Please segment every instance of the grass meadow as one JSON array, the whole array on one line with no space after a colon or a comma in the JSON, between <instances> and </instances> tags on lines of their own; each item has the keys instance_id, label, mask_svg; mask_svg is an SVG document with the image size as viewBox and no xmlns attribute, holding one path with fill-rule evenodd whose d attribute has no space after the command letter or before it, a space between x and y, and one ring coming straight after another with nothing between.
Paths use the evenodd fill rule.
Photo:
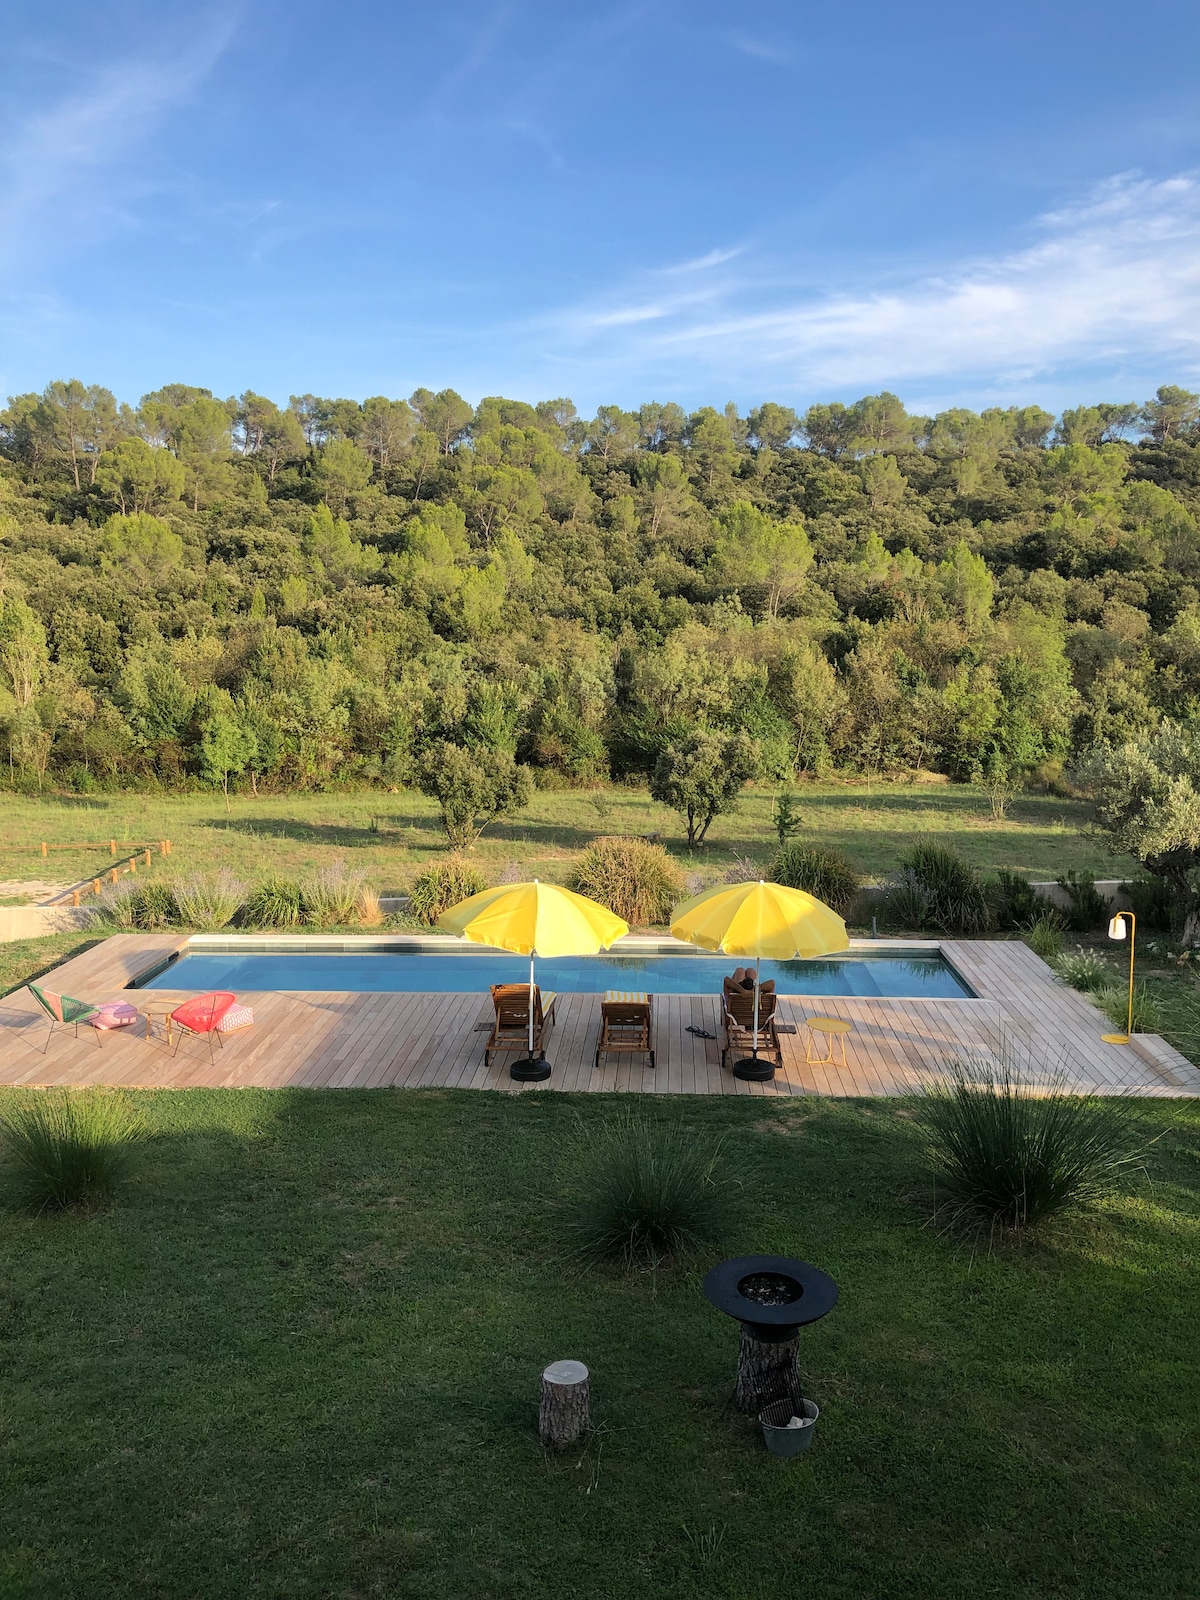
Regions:
<instances>
[{"instance_id":1,"label":"grass meadow","mask_svg":"<svg viewBox=\"0 0 1200 1600\"><path fill-rule=\"evenodd\" d=\"M227 815L221 795L0 798L0 881L75 881L104 868L109 850L54 850L43 860L39 846L116 840L119 849L169 837L174 849L165 863L154 857L153 872L182 875L226 866L249 878L267 868L294 877L341 860L362 870L382 895L405 892L417 872L446 849L435 803L418 793L234 797ZM803 838L842 850L869 879L888 873L916 838L949 844L985 872L1005 867L1053 879L1068 868L1116 877L1134 870L1131 860L1110 856L1102 839L1088 831L1087 810L1076 801L1045 794L1019 796L1004 821L993 820L986 796L978 787L942 784L809 785L799 791ZM484 875L495 878L511 863L546 880L561 880L574 856L600 833L657 834L686 871L712 879L742 856L767 861L776 843L771 821L774 790L749 788L735 811L714 821L707 846L689 853L679 817L638 789L616 786L596 791L537 791L526 812L491 825L471 853Z\"/></svg>"},{"instance_id":2,"label":"grass meadow","mask_svg":"<svg viewBox=\"0 0 1200 1600\"><path fill-rule=\"evenodd\" d=\"M644 1114L685 1132L719 1134L742 1189L727 1236L703 1256L632 1272L573 1264L555 1210L573 1159L621 1110L616 1097L440 1091L116 1092L150 1129L131 1182L110 1202L80 1214L0 1215L1 1585L6 1600L229 1600L739 1600L1046 1600L1175 1600L1194 1589L1200 1412L1200 1102L1136 1101L1128 1109L1154 1143L1125 1193L1047 1226L1023 1244L977 1249L931 1226L933 1196L911 1104L646 1096ZM417 795L234 798L228 818L220 797L0 800L0 878L65 880L102 868L107 852L40 856L37 841L173 839L163 872L305 873L345 859L386 894L444 849L433 806ZM888 872L916 835L949 843L983 869L1122 874L1071 801L1027 795L998 823L977 789L912 785L802 790L806 838L840 847L868 877ZM802 1379L823 1410L813 1451L793 1464L770 1458L753 1423L730 1409L737 1329L703 1300L702 1273L722 1253L794 1253L830 1271L842 1289L838 1308L801 1337ZM693 858L674 817L636 790L537 794L527 814L491 829L473 853L486 877L513 863L552 879L596 833L660 833L686 870L711 878L740 856L769 857L771 793L753 791ZM593 1431L559 1458L535 1439L538 1372L568 1355L593 1369ZM1200 1058L1197 984L1147 944L1144 970L1178 1046ZM85 948L95 936L75 933L0 945L0 994ZM0 1113L22 1103L22 1090L0 1090Z\"/></svg>"},{"instance_id":3,"label":"grass meadow","mask_svg":"<svg viewBox=\"0 0 1200 1600\"><path fill-rule=\"evenodd\" d=\"M729 1409L737 1329L701 1296L706 1258L633 1274L567 1266L553 1211L564 1152L618 1111L611 1097L470 1092L216 1092L128 1095L152 1130L134 1181L113 1203L86 1216L0 1218L0 1360L4 1361L4 1492L0 1499L0 1579L6 1599L365 1600L641 1600L786 1600L799 1593L853 1600L1171 1600L1193 1592L1197 1559L1200 1279L1200 1110L1195 1103L1144 1103L1129 1110L1159 1137L1129 1193L1053 1225L1027 1244L977 1252L928 1225L930 1190L905 1104L679 1099L646 1105L647 1115L721 1133L745 1188L741 1218L718 1249L794 1253L829 1270L842 1288L836 1311L801 1336L802 1377L823 1411L813 1451L793 1464L769 1457L754 1426ZM538 1372L566 1355L586 1361L593 1372L593 1431L560 1458L544 1453L535 1437Z\"/></svg>"}]
</instances>

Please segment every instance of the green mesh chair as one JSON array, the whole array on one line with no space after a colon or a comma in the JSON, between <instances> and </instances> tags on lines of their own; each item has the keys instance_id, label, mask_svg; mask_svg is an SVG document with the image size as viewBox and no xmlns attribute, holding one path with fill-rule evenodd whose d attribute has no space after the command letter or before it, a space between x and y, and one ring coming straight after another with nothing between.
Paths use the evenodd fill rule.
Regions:
<instances>
[{"instance_id":1,"label":"green mesh chair","mask_svg":"<svg viewBox=\"0 0 1200 1600\"><path fill-rule=\"evenodd\" d=\"M77 1038L80 1024L87 1024L97 1013L98 1008L88 1003L69 997L44 990L32 983L27 985L30 992L51 1021L43 1051L43 1055L56 1028L73 1027ZM98 1047L101 1042L94 1028L92 1033Z\"/></svg>"}]
</instances>

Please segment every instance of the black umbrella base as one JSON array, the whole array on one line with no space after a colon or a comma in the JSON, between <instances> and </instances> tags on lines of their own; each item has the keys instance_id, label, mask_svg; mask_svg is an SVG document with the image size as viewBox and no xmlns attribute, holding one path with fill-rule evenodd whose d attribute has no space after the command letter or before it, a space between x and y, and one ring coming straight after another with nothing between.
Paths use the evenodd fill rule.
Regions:
<instances>
[{"instance_id":1,"label":"black umbrella base","mask_svg":"<svg viewBox=\"0 0 1200 1600\"><path fill-rule=\"evenodd\" d=\"M510 1077L516 1081L527 1082L543 1081L551 1077L551 1066L543 1057L537 1058L530 1057L518 1059L510 1066Z\"/></svg>"},{"instance_id":2,"label":"black umbrella base","mask_svg":"<svg viewBox=\"0 0 1200 1600\"><path fill-rule=\"evenodd\" d=\"M752 1056L736 1061L732 1066L733 1075L740 1080L762 1082L771 1080L775 1074L775 1066L771 1061Z\"/></svg>"}]
</instances>

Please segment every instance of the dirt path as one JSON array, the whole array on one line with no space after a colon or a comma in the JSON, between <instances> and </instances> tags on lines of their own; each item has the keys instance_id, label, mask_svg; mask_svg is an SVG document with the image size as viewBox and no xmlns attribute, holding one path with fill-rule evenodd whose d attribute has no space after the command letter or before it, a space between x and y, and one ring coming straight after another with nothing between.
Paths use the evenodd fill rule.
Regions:
<instances>
[{"instance_id":1,"label":"dirt path","mask_svg":"<svg viewBox=\"0 0 1200 1600\"><path fill-rule=\"evenodd\" d=\"M67 883L38 880L10 880L0 880L0 899L9 899L21 896L30 904L43 903L68 891L72 886Z\"/></svg>"}]
</instances>

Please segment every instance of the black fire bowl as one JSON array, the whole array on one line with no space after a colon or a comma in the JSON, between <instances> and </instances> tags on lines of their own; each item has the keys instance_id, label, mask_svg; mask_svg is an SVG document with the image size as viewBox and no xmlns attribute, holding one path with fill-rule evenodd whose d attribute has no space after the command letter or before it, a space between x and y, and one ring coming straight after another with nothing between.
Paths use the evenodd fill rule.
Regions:
<instances>
[{"instance_id":1,"label":"black fire bowl","mask_svg":"<svg viewBox=\"0 0 1200 1600\"><path fill-rule=\"evenodd\" d=\"M703 1287L706 1298L718 1309L742 1323L751 1337L763 1342L782 1342L792 1337L797 1328L814 1322L827 1315L837 1303L839 1291L834 1280L818 1268L797 1259L771 1255L748 1255L727 1260L712 1268L706 1276Z\"/></svg>"},{"instance_id":2,"label":"black fire bowl","mask_svg":"<svg viewBox=\"0 0 1200 1600\"><path fill-rule=\"evenodd\" d=\"M522 1058L513 1062L510 1068L510 1077L514 1080L522 1082L538 1082L547 1080L551 1075L551 1067L543 1055L537 1058L531 1057Z\"/></svg>"}]
</instances>

